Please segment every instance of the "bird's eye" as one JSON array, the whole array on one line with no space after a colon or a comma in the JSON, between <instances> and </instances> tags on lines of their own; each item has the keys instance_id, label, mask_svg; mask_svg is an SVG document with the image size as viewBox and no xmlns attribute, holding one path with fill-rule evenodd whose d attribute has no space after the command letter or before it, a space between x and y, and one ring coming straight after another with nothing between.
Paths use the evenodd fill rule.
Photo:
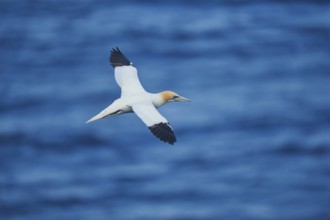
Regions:
<instances>
[{"instance_id":1,"label":"bird's eye","mask_svg":"<svg viewBox=\"0 0 330 220\"><path fill-rule=\"evenodd\" d=\"M176 99L180 96L175 95L171 98L174 99Z\"/></svg>"}]
</instances>

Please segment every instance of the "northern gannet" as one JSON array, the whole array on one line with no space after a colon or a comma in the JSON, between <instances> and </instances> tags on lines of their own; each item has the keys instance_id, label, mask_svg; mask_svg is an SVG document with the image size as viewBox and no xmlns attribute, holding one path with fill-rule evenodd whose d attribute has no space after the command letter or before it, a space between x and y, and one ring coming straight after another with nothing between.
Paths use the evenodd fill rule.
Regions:
<instances>
[{"instance_id":1,"label":"northern gannet","mask_svg":"<svg viewBox=\"0 0 330 220\"><path fill-rule=\"evenodd\" d=\"M110 105L99 113L87 121L85 122L87 123L110 116L133 112L144 122L152 133L161 140L173 145L177 141L174 133L168 122L156 109L169 102L189 102L190 100L181 96L174 92L170 91L164 91L156 94L147 92L140 83L137 73L137 69L133 65L117 47L112 49L109 60L114 69L115 79L118 84L121 88L121 97L117 99Z\"/></svg>"}]
</instances>

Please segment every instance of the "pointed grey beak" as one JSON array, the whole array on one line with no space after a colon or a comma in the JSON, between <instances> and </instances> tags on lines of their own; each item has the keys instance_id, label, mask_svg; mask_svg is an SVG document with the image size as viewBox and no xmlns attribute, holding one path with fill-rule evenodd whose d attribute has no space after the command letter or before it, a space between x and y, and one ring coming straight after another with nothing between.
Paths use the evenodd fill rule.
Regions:
<instances>
[{"instance_id":1,"label":"pointed grey beak","mask_svg":"<svg viewBox=\"0 0 330 220\"><path fill-rule=\"evenodd\" d=\"M183 102L192 102L190 100L186 98L181 96L178 96L174 98L174 101Z\"/></svg>"}]
</instances>

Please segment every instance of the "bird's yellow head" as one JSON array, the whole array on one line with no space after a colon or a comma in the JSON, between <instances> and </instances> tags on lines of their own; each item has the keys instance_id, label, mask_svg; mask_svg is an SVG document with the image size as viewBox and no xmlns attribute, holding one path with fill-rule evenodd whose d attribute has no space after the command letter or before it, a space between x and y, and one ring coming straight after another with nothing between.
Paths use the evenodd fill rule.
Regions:
<instances>
[{"instance_id":1,"label":"bird's yellow head","mask_svg":"<svg viewBox=\"0 0 330 220\"><path fill-rule=\"evenodd\" d=\"M177 93L170 91L163 91L165 92L161 92L160 94L162 98L165 103L170 102L190 102L190 100L177 94Z\"/></svg>"}]
</instances>

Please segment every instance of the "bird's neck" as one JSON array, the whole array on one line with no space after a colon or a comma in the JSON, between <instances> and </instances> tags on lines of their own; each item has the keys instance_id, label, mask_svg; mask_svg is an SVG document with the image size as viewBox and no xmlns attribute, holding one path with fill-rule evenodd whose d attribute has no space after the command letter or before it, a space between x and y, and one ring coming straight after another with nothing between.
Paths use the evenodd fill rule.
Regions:
<instances>
[{"instance_id":1,"label":"bird's neck","mask_svg":"<svg viewBox=\"0 0 330 220\"><path fill-rule=\"evenodd\" d=\"M168 101L165 100L161 93L158 93L154 94L150 94L152 95L152 99L153 105L157 108L158 108L163 105L167 103Z\"/></svg>"}]
</instances>

